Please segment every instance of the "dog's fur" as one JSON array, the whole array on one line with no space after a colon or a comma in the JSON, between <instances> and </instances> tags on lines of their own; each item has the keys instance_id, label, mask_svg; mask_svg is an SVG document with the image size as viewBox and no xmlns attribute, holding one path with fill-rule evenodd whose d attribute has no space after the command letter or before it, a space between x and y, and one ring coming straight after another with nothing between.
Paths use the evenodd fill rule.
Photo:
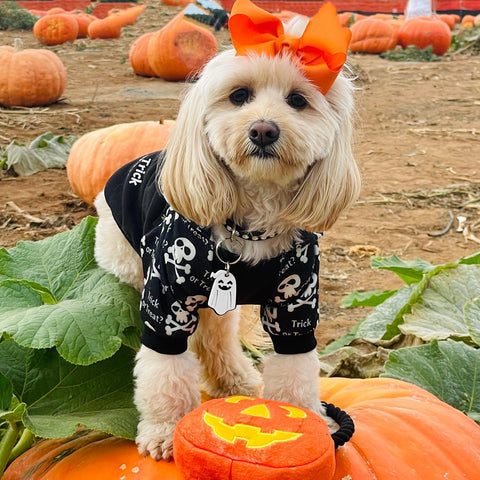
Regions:
<instances>
[{"instance_id":1,"label":"dog's fur","mask_svg":"<svg viewBox=\"0 0 480 480\"><path fill-rule=\"evenodd\" d=\"M328 230L342 213L356 200L361 184L351 148L353 98L351 81L341 72L325 97L303 76L294 59L288 56L235 56L234 51L225 51L209 62L182 102L175 127L168 141L165 163L159 180L161 189L171 206L184 216L203 226L211 226L215 242L230 235L222 226L228 217L254 231L277 232L277 236L268 240L244 242L242 260L253 264L278 255L291 246L299 228L317 232ZM235 394L260 395L262 386L261 376L243 354L237 338L241 313L239 308L220 317L209 309L201 309L199 326L190 340L190 350L180 355L163 355L142 346L137 355L134 373L136 381L135 403L140 413L137 441L139 451L156 459L171 459L173 431L177 422L200 403L199 385L201 364L203 371L203 387L213 398ZM273 354L264 359L262 396L299 405L323 415L318 388L319 362L315 350L304 354L290 355ZM140 259L118 229L102 194L95 200L99 218L96 240L96 257L99 264L139 290L144 286ZM281 133L267 157L258 154L248 136L249 127L258 120L276 123ZM239 88L246 88L253 94L244 105L231 104L230 95ZM297 109L286 103L291 92L299 93L309 102L305 108Z\"/></svg>"}]
</instances>

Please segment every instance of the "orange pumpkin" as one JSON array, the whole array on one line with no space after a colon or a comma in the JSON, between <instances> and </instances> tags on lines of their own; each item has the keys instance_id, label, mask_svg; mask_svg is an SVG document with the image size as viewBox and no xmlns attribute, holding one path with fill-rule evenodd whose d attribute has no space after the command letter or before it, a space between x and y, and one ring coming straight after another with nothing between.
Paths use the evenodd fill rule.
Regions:
<instances>
[{"instance_id":1,"label":"orange pumpkin","mask_svg":"<svg viewBox=\"0 0 480 480\"><path fill-rule=\"evenodd\" d=\"M98 19L95 16L84 12L80 12L72 14L78 24L79 29L78 30L77 38L88 38L88 27L93 21Z\"/></svg>"},{"instance_id":2,"label":"orange pumpkin","mask_svg":"<svg viewBox=\"0 0 480 480\"><path fill-rule=\"evenodd\" d=\"M88 26L87 32L89 38L94 39L100 38L105 39L119 38L121 35L121 29L124 25L118 18L113 15L107 17L102 19L97 19L91 22Z\"/></svg>"},{"instance_id":3,"label":"orange pumpkin","mask_svg":"<svg viewBox=\"0 0 480 480\"><path fill-rule=\"evenodd\" d=\"M354 23L355 19L355 14L352 12L348 11L346 12L338 13L337 15L341 26L345 27L349 27Z\"/></svg>"},{"instance_id":4,"label":"orange pumpkin","mask_svg":"<svg viewBox=\"0 0 480 480\"><path fill-rule=\"evenodd\" d=\"M182 12L160 30L154 33L148 45L148 61L156 76L171 81L182 81L202 68L207 61L218 53L218 48L215 36L205 28L185 20Z\"/></svg>"},{"instance_id":5,"label":"orange pumpkin","mask_svg":"<svg viewBox=\"0 0 480 480\"><path fill-rule=\"evenodd\" d=\"M350 28L352 35L351 42L349 47L351 52L381 53L392 49L397 45L398 37L396 30L385 20L374 18L365 18L353 24Z\"/></svg>"},{"instance_id":6,"label":"orange pumpkin","mask_svg":"<svg viewBox=\"0 0 480 480\"><path fill-rule=\"evenodd\" d=\"M136 21L138 17L146 8L146 4L138 5L124 9L121 9L111 14L115 16L123 25L133 25Z\"/></svg>"},{"instance_id":7,"label":"orange pumpkin","mask_svg":"<svg viewBox=\"0 0 480 480\"><path fill-rule=\"evenodd\" d=\"M414 17L405 21L399 30L399 42L404 49L411 44L423 50L431 45L433 53L440 56L447 52L451 43L451 33L449 27L442 21L433 17Z\"/></svg>"},{"instance_id":8,"label":"orange pumpkin","mask_svg":"<svg viewBox=\"0 0 480 480\"><path fill-rule=\"evenodd\" d=\"M456 24L455 19L452 15L448 14L441 14L437 15L438 20L439 19L445 23L446 23L450 30L453 30Z\"/></svg>"},{"instance_id":9,"label":"orange pumpkin","mask_svg":"<svg viewBox=\"0 0 480 480\"><path fill-rule=\"evenodd\" d=\"M173 462L157 462L150 457L144 457L139 454L134 442L116 437L112 437L96 432L87 432L83 431L66 439L55 439L42 441L29 450L12 463L3 476L1 480L83 480L87 479L116 480L185 480Z\"/></svg>"},{"instance_id":10,"label":"orange pumpkin","mask_svg":"<svg viewBox=\"0 0 480 480\"><path fill-rule=\"evenodd\" d=\"M324 420L312 412L289 404L243 396L238 396L225 399L210 400L183 418L176 428L174 440L174 457L177 465L187 480L206 478L210 480L221 480L228 479L271 480L285 478L296 480L331 479L335 469L334 444Z\"/></svg>"},{"instance_id":11,"label":"orange pumpkin","mask_svg":"<svg viewBox=\"0 0 480 480\"><path fill-rule=\"evenodd\" d=\"M57 101L61 96L65 88L67 77L66 70L60 58L52 51L45 49L22 49L22 42L16 38L15 47L7 46L0 46L0 104L6 106L23 106L30 107L48 105Z\"/></svg>"},{"instance_id":12,"label":"orange pumpkin","mask_svg":"<svg viewBox=\"0 0 480 480\"><path fill-rule=\"evenodd\" d=\"M148 45L150 40L154 33L155 32L149 32L139 36L132 45L129 52L129 61L132 68L137 75L146 76L151 77L156 75L149 63L148 58Z\"/></svg>"},{"instance_id":13,"label":"orange pumpkin","mask_svg":"<svg viewBox=\"0 0 480 480\"><path fill-rule=\"evenodd\" d=\"M461 23L462 27L467 28L472 28L474 24L475 18L473 15L469 14L462 16Z\"/></svg>"},{"instance_id":14,"label":"orange pumpkin","mask_svg":"<svg viewBox=\"0 0 480 480\"><path fill-rule=\"evenodd\" d=\"M315 477L324 480L409 480L413 479L426 480L449 479L477 480L480 469L480 426L465 415L424 390L409 383L387 378L363 379L333 378L322 378L319 383L323 399L347 411L354 420L356 429L350 441L335 451L335 471L332 476ZM79 446L75 437L64 440L46 440L39 443L12 463L1 480L80 480L98 478L105 480L117 480L123 476L128 480L180 480L185 479L173 462L155 461L138 454L134 442L111 437L104 439L100 436L84 436ZM241 478L251 480L249 468ZM280 476L279 478L295 479L295 476Z\"/></svg>"},{"instance_id":15,"label":"orange pumpkin","mask_svg":"<svg viewBox=\"0 0 480 480\"><path fill-rule=\"evenodd\" d=\"M46 15L37 20L37 21L34 25L33 32L36 39L41 43L45 45L57 45L69 41L73 42L77 37L79 29L78 23L72 15L65 13L57 13L59 14Z\"/></svg>"},{"instance_id":16,"label":"orange pumpkin","mask_svg":"<svg viewBox=\"0 0 480 480\"><path fill-rule=\"evenodd\" d=\"M67 176L74 193L88 203L92 205L95 198L104 187L107 180L117 169L129 162L147 153L163 149L166 143L174 122L166 120L162 123L153 121L148 121L120 124L89 132L78 139L74 144L70 152L67 163Z\"/></svg>"}]
</instances>

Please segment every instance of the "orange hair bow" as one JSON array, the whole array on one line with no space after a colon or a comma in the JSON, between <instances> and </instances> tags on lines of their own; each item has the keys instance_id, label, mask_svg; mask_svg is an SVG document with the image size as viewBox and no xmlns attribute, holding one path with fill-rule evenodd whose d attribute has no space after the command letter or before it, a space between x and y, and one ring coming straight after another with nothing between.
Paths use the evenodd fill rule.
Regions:
<instances>
[{"instance_id":1,"label":"orange hair bow","mask_svg":"<svg viewBox=\"0 0 480 480\"><path fill-rule=\"evenodd\" d=\"M284 34L283 25L279 18L255 5L249 0L236 0L232 8L229 23L229 28L233 45L238 55L246 55L250 53L265 54L269 56L274 56L282 52L287 52L297 57L306 77L325 95L332 85L346 60L348 47L351 36L350 30L340 25L334 5L329 2L323 5L317 14L312 17L306 27L303 35L299 38Z\"/></svg>"}]
</instances>

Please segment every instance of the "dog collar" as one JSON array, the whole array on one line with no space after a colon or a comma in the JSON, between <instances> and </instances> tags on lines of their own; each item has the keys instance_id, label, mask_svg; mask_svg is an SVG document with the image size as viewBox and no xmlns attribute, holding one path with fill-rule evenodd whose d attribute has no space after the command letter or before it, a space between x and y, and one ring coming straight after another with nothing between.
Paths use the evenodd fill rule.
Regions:
<instances>
[{"instance_id":1,"label":"dog collar","mask_svg":"<svg viewBox=\"0 0 480 480\"><path fill-rule=\"evenodd\" d=\"M235 224L234 220L227 219L224 226L228 232L232 233L232 237L236 235L240 238L251 241L257 241L269 239L274 237L278 235L278 233L268 234L264 232L258 231L249 231L242 228Z\"/></svg>"}]
</instances>

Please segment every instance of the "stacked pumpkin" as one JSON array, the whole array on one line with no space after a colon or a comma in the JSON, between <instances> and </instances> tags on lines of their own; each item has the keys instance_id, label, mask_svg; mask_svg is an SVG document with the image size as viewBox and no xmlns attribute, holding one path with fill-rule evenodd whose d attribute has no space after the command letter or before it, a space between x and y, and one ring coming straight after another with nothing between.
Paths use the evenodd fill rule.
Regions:
<instances>
[{"instance_id":1,"label":"stacked pumpkin","mask_svg":"<svg viewBox=\"0 0 480 480\"><path fill-rule=\"evenodd\" d=\"M350 52L381 53L394 49L398 45L405 49L411 44L422 50L431 45L434 54L441 56L447 52L451 43L451 31L460 19L453 15L442 15L430 17L417 17L404 20L403 16L395 17L389 14L378 14L358 19L354 14L346 15L341 13L343 22L350 25L352 36L350 47Z\"/></svg>"},{"instance_id":2,"label":"stacked pumpkin","mask_svg":"<svg viewBox=\"0 0 480 480\"><path fill-rule=\"evenodd\" d=\"M93 39L100 38L116 38L120 37L122 27L134 24L137 18L145 9L147 5L138 5L124 9L111 11L107 17L100 19L93 15L80 11L67 12L61 8L54 8L48 11L47 14L38 19L34 26L33 32L38 41L45 45L58 45L69 41L72 42L76 39L89 37Z\"/></svg>"},{"instance_id":3,"label":"stacked pumpkin","mask_svg":"<svg viewBox=\"0 0 480 480\"><path fill-rule=\"evenodd\" d=\"M196 72L211 58L218 52L217 42L214 35L207 29L185 19L182 11L160 30L143 34L132 45L129 54L129 61L135 73L144 76L154 76L171 81L182 81Z\"/></svg>"}]
</instances>

